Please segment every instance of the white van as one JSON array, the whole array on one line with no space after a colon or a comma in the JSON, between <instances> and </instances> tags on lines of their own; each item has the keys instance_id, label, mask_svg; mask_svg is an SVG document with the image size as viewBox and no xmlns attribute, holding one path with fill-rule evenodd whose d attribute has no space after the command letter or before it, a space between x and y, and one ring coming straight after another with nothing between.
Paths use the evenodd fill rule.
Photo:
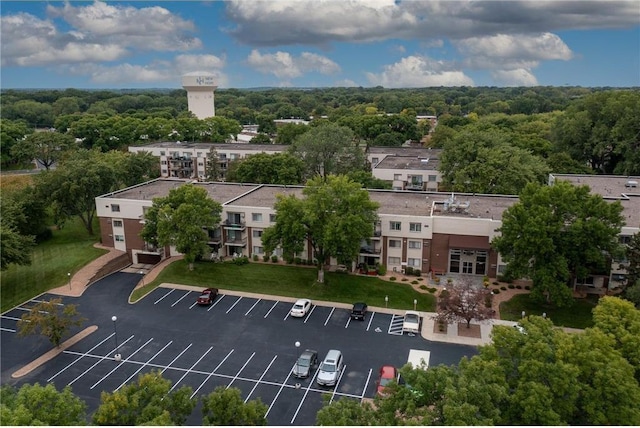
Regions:
<instances>
[{"instance_id":1,"label":"white van","mask_svg":"<svg viewBox=\"0 0 640 428\"><path fill-rule=\"evenodd\" d=\"M318 385L327 386L334 386L337 382L344 365L342 353L338 350L329 350L318 370L317 381Z\"/></svg>"}]
</instances>

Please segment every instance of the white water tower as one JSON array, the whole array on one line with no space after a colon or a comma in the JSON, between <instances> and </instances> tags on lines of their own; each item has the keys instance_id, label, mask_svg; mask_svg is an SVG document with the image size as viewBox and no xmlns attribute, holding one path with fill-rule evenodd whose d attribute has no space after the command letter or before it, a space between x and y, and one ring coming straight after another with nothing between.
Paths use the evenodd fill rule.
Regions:
<instances>
[{"instance_id":1,"label":"white water tower","mask_svg":"<svg viewBox=\"0 0 640 428\"><path fill-rule=\"evenodd\" d=\"M187 92L189 110L199 119L203 119L215 116L214 96L214 92L217 87L214 82L214 75L206 72L194 72L183 75L182 80L182 86Z\"/></svg>"}]
</instances>

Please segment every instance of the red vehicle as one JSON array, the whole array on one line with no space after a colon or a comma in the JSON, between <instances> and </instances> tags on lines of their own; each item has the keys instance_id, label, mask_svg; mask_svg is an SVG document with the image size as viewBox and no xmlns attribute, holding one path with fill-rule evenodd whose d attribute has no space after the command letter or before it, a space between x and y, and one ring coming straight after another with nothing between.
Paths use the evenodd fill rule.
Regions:
<instances>
[{"instance_id":1,"label":"red vehicle","mask_svg":"<svg viewBox=\"0 0 640 428\"><path fill-rule=\"evenodd\" d=\"M216 297L218 293L218 289L216 288L208 288L202 291L202 292L197 299L197 304L202 305L208 305L212 304Z\"/></svg>"},{"instance_id":2,"label":"red vehicle","mask_svg":"<svg viewBox=\"0 0 640 428\"><path fill-rule=\"evenodd\" d=\"M379 378L377 382L376 381L377 387L377 393L380 397L386 395L386 388L388 384L392 381L397 380L398 376L397 369L392 366L386 365L380 368L379 374Z\"/></svg>"}]
</instances>

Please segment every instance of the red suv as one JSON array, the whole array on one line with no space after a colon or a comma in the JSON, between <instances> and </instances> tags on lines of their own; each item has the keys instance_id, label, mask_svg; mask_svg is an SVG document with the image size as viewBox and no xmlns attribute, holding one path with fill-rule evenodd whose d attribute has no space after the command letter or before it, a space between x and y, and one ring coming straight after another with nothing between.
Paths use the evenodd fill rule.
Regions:
<instances>
[{"instance_id":1,"label":"red suv","mask_svg":"<svg viewBox=\"0 0 640 428\"><path fill-rule=\"evenodd\" d=\"M388 384L392 381L397 380L398 376L397 369L392 366L386 365L380 368L379 374L379 378L377 382L376 381L377 387L377 393L380 397L386 395L386 388Z\"/></svg>"},{"instance_id":2,"label":"red suv","mask_svg":"<svg viewBox=\"0 0 640 428\"><path fill-rule=\"evenodd\" d=\"M208 305L212 304L216 297L218 293L218 289L216 288L208 288L202 291L202 292L197 299L197 304L202 305Z\"/></svg>"}]
</instances>

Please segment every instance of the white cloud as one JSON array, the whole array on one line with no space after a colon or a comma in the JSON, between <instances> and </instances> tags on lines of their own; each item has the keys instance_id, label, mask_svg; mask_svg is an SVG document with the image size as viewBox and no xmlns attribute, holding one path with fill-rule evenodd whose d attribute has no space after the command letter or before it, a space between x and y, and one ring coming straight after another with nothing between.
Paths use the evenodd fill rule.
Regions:
<instances>
[{"instance_id":1,"label":"white cloud","mask_svg":"<svg viewBox=\"0 0 640 428\"><path fill-rule=\"evenodd\" d=\"M419 56L410 56L402 59L398 62L384 67L384 72L377 74L368 72L366 75L370 83L375 86L379 85L388 88L393 88L443 86L474 86L473 80L461 71L452 69L452 66L442 61L436 61L427 57Z\"/></svg>"},{"instance_id":2,"label":"white cloud","mask_svg":"<svg viewBox=\"0 0 640 428\"><path fill-rule=\"evenodd\" d=\"M253 49L247 58L247 63L256 70L264 74L272 74L281 79L290 79L299 77L308 72L318 72L322 74L332 74L340 71L339 65L327 58L319 55L307 52L303 52L299 57L295 57L287 52L279 51L273 54L262 54L257 50Z\"/></svg>"},{"instance_id":3,"label":"white cloud","mask_svg":"<svg viewBox=\"0 0 640 428\"><path fill-rule=\"evenodd\" d=\"M538 82L536 78L529 69L521 69L503 70L495 70L491 73L494 80L501 86L537 86Z\"/></svg>"}]
</instances>

